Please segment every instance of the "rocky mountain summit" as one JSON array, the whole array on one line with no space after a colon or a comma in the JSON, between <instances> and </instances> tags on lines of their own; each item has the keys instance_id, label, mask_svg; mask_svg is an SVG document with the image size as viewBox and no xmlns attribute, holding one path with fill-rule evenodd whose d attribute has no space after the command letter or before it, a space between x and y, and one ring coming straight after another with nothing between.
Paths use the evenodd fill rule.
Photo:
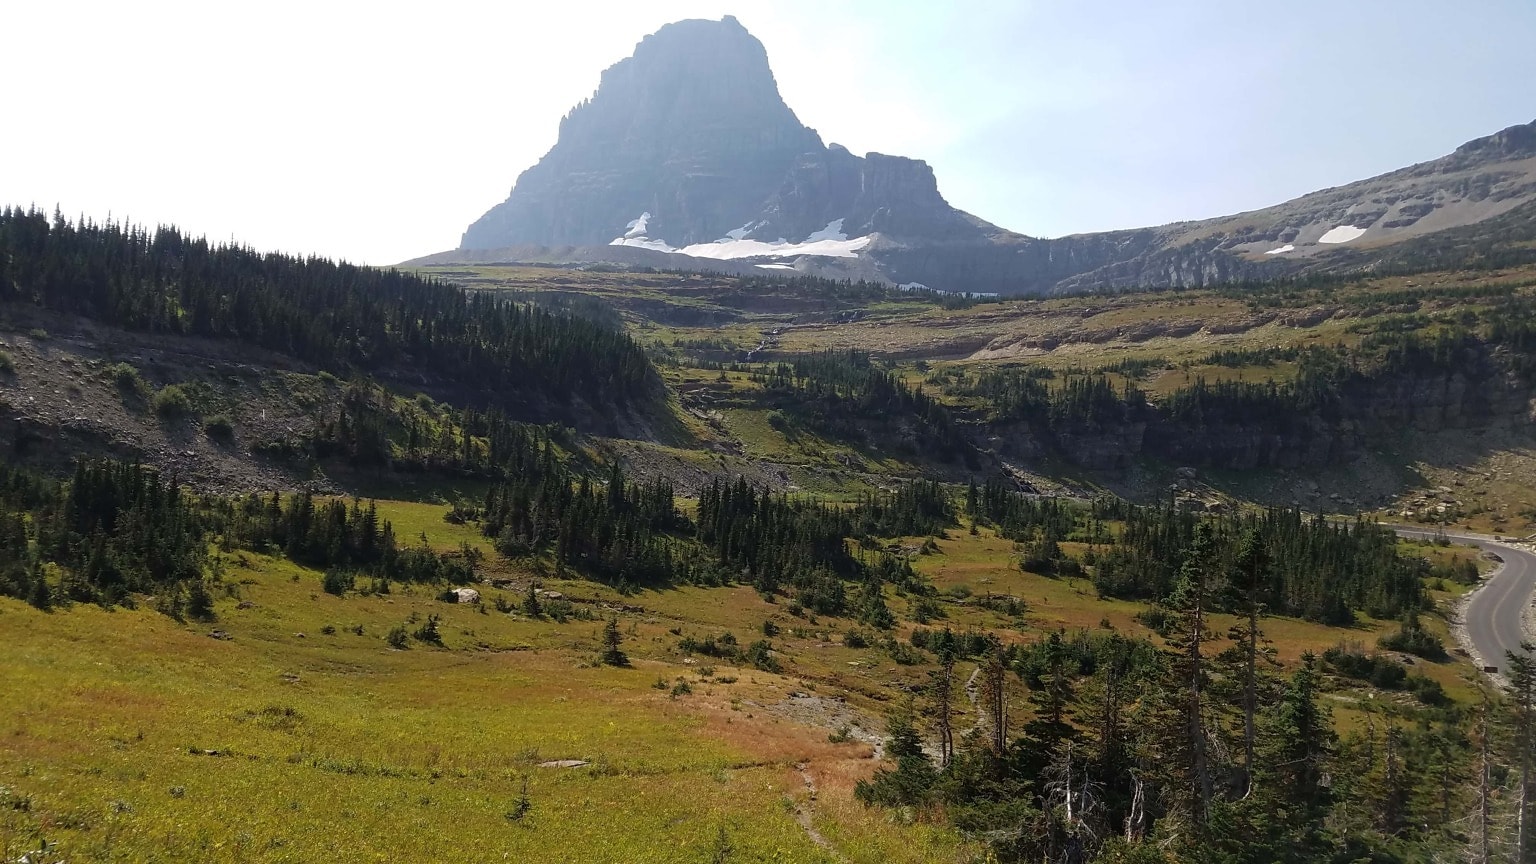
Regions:
<instances>
[{"instance_id":1,"label":"rocky mountain summit","mask_svg":"<svg viewBox=\"0 0 1536 864\"><path fill-rule=\"evenodd\" d=\"M666 25L603 73L597 91L562 119L557 143L537 164L522 173L508 197L468 227L458 249L410 263L597 262L733 272L788 271L982 293L1032 294L1214 284L1327 270L1370 269L1383 261L1410 260L1422 246L1445 256L1446 244L1413 244L1438 233L1496 221L1515 242L1536 238L1536 122L1467 143L1446 157L1239 215L1156 227L1042 239L1007 231L948 205L929 166L920 160L875 153L857 156L802 124L780 95L763 45L732 16L719 20L688 20ZM1462 242L1452 251L1470 255Z\"/></svg>"},{"instance_id":2,"label":"rocky mountain summit","mask_svg":"<svg viewBox=\"0 0 1536 864\"><path fill-rule=\"evenodd\" d=\"M871 279L885 276L859 253L873 246L944 243L984 244L1003 231L950 207L939 192L932 168L918 160L875 153L858 156L802 125L780 96L763 45L730 16L719 21L691 20L670 24L640 42L633 55L604 71L597 92L562 119L558 141L547 155L519 177L510 195L469 227L459 247L464 253L517 247L526 256L535 248L579 250L607 246L627 248L630 260L653 260L646 253L760 263L772 269L791 268L797 260L816 259L821 266L842 258L841 268Z\"/></svg>"}]
</instances>

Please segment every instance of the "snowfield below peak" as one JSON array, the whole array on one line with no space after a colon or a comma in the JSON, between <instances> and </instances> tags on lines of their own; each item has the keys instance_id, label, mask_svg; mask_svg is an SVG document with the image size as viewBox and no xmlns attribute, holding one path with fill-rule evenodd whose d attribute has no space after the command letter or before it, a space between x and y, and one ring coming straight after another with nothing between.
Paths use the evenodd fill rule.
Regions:
<instances>
[{"instance_id":1,"label":"snowfield below peak","mask_svg":"<svg viewBox=\"0 0 1536 864\"><path fill-rule=\"evenodd\" d=\"M1367 230L1350 225L1342 225L1333 228L1322 235L1317 242L1324 244L1333 244L1346 243L1357 239L1365 234Z\"/></svg>"},{"instance_id":2,"label":"snowfield below peak","mask_svg":"<svg viewBox=\"0 0 1536 864\"><path fill-rule=\"evenodd\" d=\"M773 242L744 239L755 226L750 223L728 233L726 237L710 243L699 243L679 248L671 246L661 239L650 239L645 233L651 213L647 212L628 224L624 235L611 241L609 245L631 246L707 259L728 260L759 257L786 258L806 255L824 257L857 258L857 252L868 246L874 237L868 236L849 239L842 231L843 219L833 220L824 228L811 234L802 242L792 243L782 238Z\"/></svg>"}]
</instances>

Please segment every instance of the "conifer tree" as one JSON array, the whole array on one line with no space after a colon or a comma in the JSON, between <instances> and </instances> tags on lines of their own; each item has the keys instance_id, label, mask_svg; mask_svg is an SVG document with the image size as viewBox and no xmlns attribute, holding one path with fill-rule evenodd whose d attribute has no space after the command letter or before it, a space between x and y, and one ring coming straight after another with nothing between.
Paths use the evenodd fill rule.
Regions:
<instances>
[{"instance_id":1,"label":"conifer tree","mask_svg":"<svg viewBox=\"0 0 1536 864\"><path fill-rule=\"evenodd\" d=\"M27 602L34 607L43 611L49 611L53 605L53 597L40 562L35 562L30 575L30 586L27 596Z\"/></svg>"},{"instance_id":2,"label":"conifer tree","mask_svg":"<svg viewBox=\"0 0 1536 864\"><path fill-rule=\"evenodd\" d=\"M1213 773L1208 742L1206 693L1208 674L1205 647L1211 637L1207 622L1208 588L1213 566L1213 534L1209 523L1202 523L1197 529L1167 604L1173 620L1167 640L1169 651L1167 679L1160 695L1162 720L1158 740L1160 769L1164 776L1165 807L1182 821L1187 842L1196 843L1203 837L1213 797Z\"/></svg>"},{"instance_id":3,"label":"conifer tree","mask_svg":"<svg viewBox=\"0 0 1536 864\"><path fill-rule=\"evenodd\" d=\"M604 664L617 667L626 667L630 664L626 654L621 650L622 636L618 624L617 617L613 615L605 625L602 636L603 650L601 656L601 660Z\"/></svg>"}]
</instances>

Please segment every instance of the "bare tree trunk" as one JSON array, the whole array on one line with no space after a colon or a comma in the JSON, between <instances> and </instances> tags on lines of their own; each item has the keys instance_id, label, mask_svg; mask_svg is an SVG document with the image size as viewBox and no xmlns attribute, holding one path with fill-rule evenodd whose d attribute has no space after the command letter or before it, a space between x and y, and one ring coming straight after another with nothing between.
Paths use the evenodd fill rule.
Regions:
<instances>
[{"instance_id":1,"label":"bare tree trunk","mask_svg":"<svg viewBox=\"0 0 1536 864\"><path fill-rule=\"evenodd\" d=\"M987 658L983 680L984 694L987 705L990 724L991 740L991 750L1000 757L1006 750L1008 729L1006 693L1006 667L999 652L995 651Z\"/></svg>"},{"instance_id":2,"label":"bare tree trunk","mask_svg":"<svg viewBox=\"0 0 1536 864\"><path fill-rule=\"evenodd\" d=\"M1520 700L1518 705L1516 742L1520 752L1520 787L1518 799L1516 861L1525 864L1529 861L1530 839L1528 835L1531 779L1531 738L1532 726L1530 680L1526 680L1518 696Z\"/></svg>"},{"instance_id":3,"label":"bare tree trunk","mask_svg":"<svg viewBox=\"0 0 1536 864\"><path fill-rule=\"evenodd\" d=\"M1104 671L1104 686L1098 732L1100 741L1100 772L1108 772L1118 767L1121 744L1121 683L1119 671L1111 666Z\"/></svg>"},{"instance_id":4,"label":"bare tree trunk","mask_svg":"<svg viewBox=\"0 0 1536 864\"><path fill-rule=\"evenodd\" d=\"M1258 634L1258 604L1254 588L1250 587L1244 694L1244 752L1243 775L1244 782L1243 797L1247 797L1252 793L1256 735L1256 665Z\"/></svg>"},{"instance_id":5,"label":"bare tree trunk","mask_svg":"<svg viewBox=\"0 0 1536 864\"><path fill-rule=\"evenodd\" d=\"M952 652L946 652L942 660L936 692L939 713L938 724L940 742L939 769L947 769L952 762L954 747L952 720L953 702L953 677L955 660Z\"/></svg>"},{"instance_id":6,"label":"bare tree trunk","mask_svg":"<svg viewBox=\"0 0 1536 864\"><path fill-rule=\"evenodd\" d=\"M1203 688L1202 683L1203 663L1201 651L1204 632L1203 595L1195 604L1190 637L1190 678L1186 721L1191 750L1191 767L1199 793L1199 809L1197 819L1202 825L1207 818L1213 792L1203 725Z\"/></svg>"},{"instance_id":7,"label":"bare tree trunk","mask_svg":"<svg viewBox=\"0 0 1536 864\"><path fill-rule=\"evenodd\" d=\"M1440 824L1444 825L1450 822L1451 816L1452 764L1449 743L1443 740L1440 745L1442 762L1441 767L1441 813Z\"/></svg>"},{"instance_id":8,"label":"bare tree trunk","mask_svg":"<svg viewBox=\"0 0 1536 864\"><path fill-rule=\"evenodd\" d=\"M1394 835L1400 830L1402 818L1400 806L1401 802L1397 796L1399 788L1399 769L1397 749L1397 731L1395 727L1390 727L1385 739L1385 759L1384 782L1386 794L1382 802L1380 821L1383 832Z\"/></svg>"},{"instance_id":9,"label":"bare tree trunk","mask_svg":"<svg viewBox=\"0 0 1536 864\"><path fill-rule=\"evenodd\" d=\"M1481 748L1478 819L1479 823L1479 851L1476 864L1490 864L1491 799L1490 790L1491 760L1488 723L1489 703L1485 692L1483 708L1480 724Z\"/></svg>"},{"instance_id":10,"label":"bare tree trunk","mask_svg":"<svg viewBox=\"0 0 1536 864\"><path fill-rule=\"evenodd\" d=\"M1144 837L1146 816L1145 811L1145 798L1144 785L1140 777L1132 773L1133 789L1131 806L1125 821L1125 838L1127 842L1133 843L1138 842Z\"/></svg>"}]
</instances>

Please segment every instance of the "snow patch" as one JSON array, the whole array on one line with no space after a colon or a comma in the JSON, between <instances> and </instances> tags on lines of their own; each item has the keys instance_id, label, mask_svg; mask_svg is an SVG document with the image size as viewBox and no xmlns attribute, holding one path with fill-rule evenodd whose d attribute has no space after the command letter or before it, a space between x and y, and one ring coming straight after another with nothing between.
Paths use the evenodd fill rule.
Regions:
<instances>
[{"instance_id":1,"label":"snow patch","mask_svg":"<svg viewBox=\"0 0 1536 864\"><path fill-rule=\"evenodd\" d=\"M946 296L967 297L977 299L987 299L996 298L1000 296L997 292L972 292L952 291L933 288L923 283L915 282L901 283L896 286L898 290L907 291L921 291Z\"/></svg>"},{"instance_id":2,"label":"snow patch","mask_svg":"<svg viewBox=\"0 0 1536 864\"><path fill-rule=\"evenodd\" d=\"M647 211L626 224L626 231L624 235L611 241L610 245L638 247L663 252L671 252L676 251L662 240L652 240L647 237L648 224L651 214Z\"/></svg>"},{"instance_id":3,"label":"snow patch","mask_svg":"<svg viewBox=\"0 0 1536 864\"><path fill-rule=\"evenodd\" d=\"M788 270L792 271L796 270L794 265L782 263L771 263L767 264L758 264L753 266L761 269L778 270Z\"/></svg>"},{"instance_id":4,"label":"snow patch","mask_svg":"<svg viewBox=\"0 0 1536 864\"><path fill-rule=\"evenodd\" d=\"M1349 225L1335 227L1322 235L1317 242L1325 244L1333 244L1346 243L1357 239L1365 234L1367 230Z\"/></svg>"},{"instance_id":5,"label":"snow patch","mask_svg":"<svg viewBox=\"0 0 1536 864\"><path fill-rule=\"evenodd\" d=\"M1267 251L1263 254L1270 255L1275 255L1290 252L1295 250L1294 244L1287 244L1275 249Z\"/></svg>"},{"instance_id":6,"label":"snow patch","mask_svg":"<svg viewBox=\"0 0 1536 864\"><path fill-rule=\"evenodd\" d=\"M848 239L842 228L845 218L840 218L830 222L822 229L811 234L806 238L806 242L831 241L844 241Z\"/></svg>"},{"instance_id":7,"label":"snow patch","mask_svg":"<svg viewBox=\"0 0 1536 864\"><path fill-rule=\"evenodd\" d=\"M693 244L682 248L672 247L663 240L650 238L645 234L651 213L647 212L628 224L624 235L611 241L609 245L638 247L663 252L684 254L694 257L722 260L758 257L786 258L804 255L824 257L853 258L873 240L872 236L849 239L842 231L843 219L834 220L821 230L813 233L802 242L792 243L783 238L773 242L745 239L746 235L763 223L750 223L727 233L726 237L710 243Z\"/></svg>"},{"instance_id":8,"label":"snow patch","mask_svg":"<svg viewBox=\"0 0 1536 864\"><path fill-rule=\"evenodd\" d=\"M624 237L613 240L609 245L618 246L626 246L642 248L668 253L678 251L662 240L652 240L642 236L640 237Z\"/></svg>"},{"instance_id":9,"label":"snow patch","mask_svg":"<svg viewBox=\"0 0 1536 864\"><path fill-rule=\"evenodd\" d=\"M648 222L651 215L647 210L637 218L626 224L626 233L623 235L625 239L642 238L646 237Z\"/></svg>"},{"instance_id":10,"label":"snow patch","mask_svg":"<svg viewBox=\"0 0 1536 864\"><path fill-rule=\"evenodd\" d=\"M736 241L741 240L756 227L761 223L748 222L739 228L727 232L726 237L722 240L716 242L724 242L727 240Z\"/></svg>"},{"instance_id":11,"label":"snow patch","mask_svg":"<svg viewBox=\"0 0 1536 864\"><path fill-rule=\"evenodd\" d=\"M755 240L733 240L687 246L677 251L690 256L722 260L756 257L772 257L781 258L805 255L827 257L854 258L857 252L869 244L873 238L868 236L849 240L825 240L790 243L782 239L772 243Z\"/></svg>"}]
</instances>

